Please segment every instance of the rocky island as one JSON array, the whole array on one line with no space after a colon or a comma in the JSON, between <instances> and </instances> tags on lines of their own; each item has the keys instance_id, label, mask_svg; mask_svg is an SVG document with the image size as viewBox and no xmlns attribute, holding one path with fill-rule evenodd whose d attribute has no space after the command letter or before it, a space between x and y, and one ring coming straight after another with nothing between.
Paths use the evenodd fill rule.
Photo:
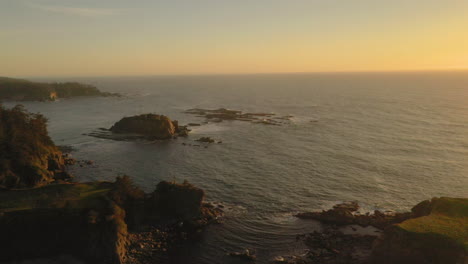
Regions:
<instances>
[{"instance_id":1,"label":"rocky island","mask_svg":"<svg viewBox=\"0 0 468 264\"><path fill-rule=\"evenodd\" d=\"M102 128L94 132L87 135L105 139L120 140L135 140L139 139L150 140L167 140L179 137L186 137L190 131L186 126L179 125L177 120L172 120L166 116L155 114L143 114L124 118L123 118L114 124L110 129Z\"/></svg>"},{"instance_id":2,"label":"rocky island","mask_svg":"<svg viewBox=\"0 0 468 264\"><path fill-rule=\"evenodd\" d=\"M9 101L53 101L60 98L68 98L86 96L121 96L115 93L102 92L94 86L75 82L53 83L32 82L27 80L10 78L4 77L0 77L0 100Z\"/></svg>"}]
</instances>

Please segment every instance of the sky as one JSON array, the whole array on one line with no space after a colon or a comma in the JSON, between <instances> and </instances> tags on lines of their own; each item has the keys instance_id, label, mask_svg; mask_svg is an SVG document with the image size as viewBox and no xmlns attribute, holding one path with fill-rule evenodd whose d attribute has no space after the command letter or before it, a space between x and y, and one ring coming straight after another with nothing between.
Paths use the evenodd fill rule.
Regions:
<instances>
[{"instance_id":1,"label":"sky","mask_svg":"<svg viewBox=\"0 0 468 264\"><path fill-rule=\"evenodd\" d=\"M468 69L468 0L165 0L0 0L0 76L24 77L29 76L113 76L187 74L220 74L294 72L388 71Z\"/></svg>"}]
</instances>

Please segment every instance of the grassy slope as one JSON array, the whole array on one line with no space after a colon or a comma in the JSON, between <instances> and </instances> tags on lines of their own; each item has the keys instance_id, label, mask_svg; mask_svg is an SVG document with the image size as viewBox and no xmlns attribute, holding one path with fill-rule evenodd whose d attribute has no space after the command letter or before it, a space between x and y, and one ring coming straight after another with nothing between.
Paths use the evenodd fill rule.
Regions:
<instances>
[{"instance_id":1,"label":"grassy slope","mask_svg":"<svg viewBox=\"0 0 468 264\"><path fill-rule=\"evenodd\" d=\"M430 237L446 239L458 243L468 250L468 199L458 198L437 198L433 200L434 204L431 211L430 215L408 220L398 225L399 228L407 232L412 236L423 239L421 240L423 241Z\"/></svg>"},{"instance_id":2,"label":"grassy slope","mask_svg":"<svg viewBox=\"0 0 468 264\"><path fill-rule=\"evenodd\" d=\"M36 188L16 190L8 190L0 191L0 211L12 211L45 208L98 208L106 205L104 202L101 206L102 199L99 199L106 195L112 187L112 183L106 182L92 182L90 183L56 184Z\"/></svg>"}]
</instances>

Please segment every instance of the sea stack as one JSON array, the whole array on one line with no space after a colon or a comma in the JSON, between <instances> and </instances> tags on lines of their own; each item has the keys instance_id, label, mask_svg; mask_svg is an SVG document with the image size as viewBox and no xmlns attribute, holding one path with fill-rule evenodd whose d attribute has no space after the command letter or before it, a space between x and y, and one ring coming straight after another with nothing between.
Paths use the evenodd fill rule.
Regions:
<instances>
[{"instance_id":1,"label":"sea stack","mask_svg":"<svg viewBox=\"0 0 468 264\"><path fill-rule=\"evenodd\" d=\"M131 133L143 135L150 139L165 140L174 138L178 136L188 136L188 129L184 126L179 126L176 120L173 121L166 116L162 115L152 114L143 114L139 115L130 117L125 117L113 125L109 130L115 133Z\"/></svg>"}]
</instances>

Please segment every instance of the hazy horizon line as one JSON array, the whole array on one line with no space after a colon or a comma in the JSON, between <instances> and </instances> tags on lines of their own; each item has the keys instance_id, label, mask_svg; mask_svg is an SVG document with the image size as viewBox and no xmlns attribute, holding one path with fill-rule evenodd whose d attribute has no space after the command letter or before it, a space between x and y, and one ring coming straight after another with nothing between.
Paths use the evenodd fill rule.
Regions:
<instances>
[{"instance_id":1,"label":"hazy horizon line","mask_svg":"<svg viewBox=\"0 0 468 264\"><path fill-rule=\"evenodd\" d=\"M220 73L177 73L155 74L133 74L97 75L28 75L0 75L0 77L20 78L24 79L31 78L36 78L40 79L45 78L110 78L141 77L171 77L184 76L188 77L205 76L230 76L263 75L279 75L324 74L382 74L389 73L387 74L398 73L429 73L468 72L468 68L454 68L452 69L421 69L399 70L373 70L351 71L320 71L288 72L258 72L250 73L246 72Z\"/></svg>"}]
</instances>

